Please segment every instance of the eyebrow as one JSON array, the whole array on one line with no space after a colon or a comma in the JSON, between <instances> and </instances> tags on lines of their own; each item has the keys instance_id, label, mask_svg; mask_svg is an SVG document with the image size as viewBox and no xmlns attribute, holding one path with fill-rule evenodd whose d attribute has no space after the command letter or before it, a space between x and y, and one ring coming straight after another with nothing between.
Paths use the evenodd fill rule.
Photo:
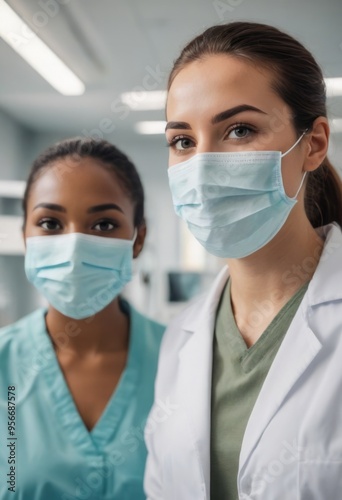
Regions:
<instances>
[{"instance_id":1,"label":"eyebrow","mask_svg":"<svg viewBox=\"0 0 342 500\"><path fill-rule=\"evenodd\" d=\"M246 104L242 104L229 109L219 113L212 118L210 122L214 125L217 124L242 112L247 111L252 111L257 112L263 114L267 114L267 113L253 106ZM190 123L185 122L172 121L167 123L165 130L172 129L191 129Z\"/></svg>"},{"instance_id":2,"label":"eyebrow","mask_svg":"<svg viewBox=\"0 0 342 500\"><path fill-rule=\"evenodd\" d=\"M123 211L118 205L110 203L106 203L108 204L104 204L91 207L87 210L87 213L95 213L107 210L111 210L112 209L117 210L123 213L125 213ZM65 213L68 211L63 207L61 205L49 203L39 203L39 204L35 206L33 210L35 210L38 208L44 208Z\"/></svg>"},{"instance_id":3,"label":"eyebrow","mask_svg":"<svg viewBox=\"0 0 342 500\"><path fill-rule=\"evenodd\" d=\"M124 213L123 211L118 205L110 203L106 203L108 204L105 204L94 206L88 209L87 212L88 213L94 213L103 211L108 210L116 210L122 212L120 213Z\"/></svg>"},{"instance_id":4,"label":"eyebrow","mask_svg":"<svg viewBox=\"0 0 342 500\"><path fill-rule=\"evenodd\" d=\"M171 121L166 124L165 131L169 129L191 129L190 125L188 123L184 122L181 122Z\"/></svg>"},{"instance_id":5,"label":"eyebrow","mask_svg":"<svg viewBox=\"0 0 342 500\"><path fill-rule=\"evenodd\" d=\"M263 114L267 114L267 113L253 106L245 104L243 104L224 111L220 113L219 113L212 118L211 122L213 125L221 122L239 113L246 111L252 111L257 112Z\"/></svg>"},{"instance_id":6,"label":"eyebrow","mask_svg":"<svg viewBox=\"0 0 342 500\"><path fill-rule=\"evenodd\" d=\"M40 203L34 207L33 210L35 210L38 208L44 208L52 210L66 213L66 209L60 205L56 204L48 203Z\"/></svg>"}]
</instances>

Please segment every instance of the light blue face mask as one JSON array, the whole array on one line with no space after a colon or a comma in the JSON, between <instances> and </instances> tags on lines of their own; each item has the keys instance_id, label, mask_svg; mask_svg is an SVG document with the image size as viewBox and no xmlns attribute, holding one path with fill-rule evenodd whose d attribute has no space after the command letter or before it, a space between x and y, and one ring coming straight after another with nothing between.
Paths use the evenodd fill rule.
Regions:
<instances>
[{"instance_id":1,"label":"light blue face mask","mask_svg":"<svg viewBox=\"0 0 342 500\"><path fill-rule=\"evenodd\" d=\"M191 232L210 254L223 258L242 258L255 252L267 244L279 231L284 224L291 210L296 203L296 199L304 181L305 172L295 197L291 198L284 191L281 169L281 158L288 154L300 141L307 131L305 131L292 147L284 155L279 151L256 151L212 153L201 153L168 169L169 182L176 214L185 220Z\"/></svg>"},{"instance_id":2,"label":"light blue face mask","mask_svg":"<svg viewBox=\"0 0 342 500\"><path fill-rule=\"evenodd\" d=\"M52 306L66 316L75 319L80 319L92 316L106 307L119 294L122 289L132 278L133 240L116 239L96 236L79 233L69 233L60 235L29 237L26 241L25 272L28 279L42 294Z\"/></svg>"}]
</instances>

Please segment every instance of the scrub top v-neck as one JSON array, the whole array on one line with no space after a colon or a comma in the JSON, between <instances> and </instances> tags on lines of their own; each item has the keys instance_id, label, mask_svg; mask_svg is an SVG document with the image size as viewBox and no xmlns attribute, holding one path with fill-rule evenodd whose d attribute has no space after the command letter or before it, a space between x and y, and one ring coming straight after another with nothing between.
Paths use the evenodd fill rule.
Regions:
<instances>
[{"instance_id":1,"label":"scrub top v-neck","mask_svg":"<svg viewBox=\"0 0 342 500\"><path fill-rule=\"evenodd\" d=\"M2 481L0 485L0 499L5 500L15 498L19 500L49 500L100 499L141 500L146 498L143 492L143 477L147 452L145 446L143 433L146 420L153 401L153 392L160 343L164 327L142 316L125 302L122 303L130 318L130 337L127 364L116 388L94 428L89 433L78 411L61 370L45 325L45 310L38 310L15 324L0 330L0 405L1 428L7 430L7 386L15 386L16 402L16 491L15 496ZM9 473L6 432L2 434L0 452L0 470Z\"/></svg>"}]
</instances>

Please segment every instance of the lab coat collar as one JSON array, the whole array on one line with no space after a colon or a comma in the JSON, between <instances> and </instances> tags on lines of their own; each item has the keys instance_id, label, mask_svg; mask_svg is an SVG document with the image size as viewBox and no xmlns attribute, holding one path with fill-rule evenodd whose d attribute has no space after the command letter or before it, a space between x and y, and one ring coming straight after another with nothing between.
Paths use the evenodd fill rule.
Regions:
<instances>
[{"instance_id":1,"label":"lab coat collar","mask_svg":"<svg viewBox=\"0 0 342 500\"><path fill-rule=\"evenodd\" d=\"M300 306L290 326L267 375L251 414L244 434L240 456L239 467L239 479L242 475L250 457L257 445L264 431L273 417L280 409L290 391L316 357L322 347L321 343L303 318L305 307Z\"/></svg>"},{"instance_id":2,"label":"lab coat collar","mask_svg":"<svg viewBox=\"0 0 342 500\"><path fill-rule=\"evenodd\" d=\"M198 328L207 320L208 316L215 315L221 295L229 277L229 271L228 266L225 265L215 279L209 291L200 299L195 300L192 308L190 306L182 324L182 329L189 332L198 332L198 330L204 333L204 328ZM199 305L200 303L201 311L199 315Z\"/></svg>"},{"instance_id":3,"label":"lab coat collar","mask_svg":"<svg viewBox=\"0 0 342 500\"><path fill-rule=\"evenodd\" d=\"M315 273L308 288L308 302L310 306L334 300L338 300L342 298L342 288L340 284L342 281L342 269L341 265L342 245L342 232L340 226L336 223L332 223L317 229L317 233L321 235L325 240L324 248L318 265ZM229 275L229 267L225 265L216 278L209 292L202 301L202 312L198 315L198 306L188 310L188 314L182 325L182 329L189 332L193 332L197 331L203 320L203 313L206 317L216 311L224 287L227 282ZM341 278L336 280L336 272ZM305 261L302 266L305 272ZM334 268L334 273L330 272ZM194 305L199 305L196 301Z\"/></svg>"}]
</instances>

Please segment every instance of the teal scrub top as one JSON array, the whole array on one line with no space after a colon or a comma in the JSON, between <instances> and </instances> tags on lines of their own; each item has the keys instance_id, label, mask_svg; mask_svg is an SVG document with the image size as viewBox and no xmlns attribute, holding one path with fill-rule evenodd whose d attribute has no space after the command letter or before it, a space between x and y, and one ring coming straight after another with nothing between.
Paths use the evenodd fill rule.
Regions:
<instances>
[{"instance_id":1,"label":"teal scrub top","mask_svg":"<svg viewBox=\"0 0 342 500\"><path fill-rule=\"evenodd\" d=\"M147 452L144 442L144 428L148 414L153 402L155 379L159 349L164 327L140 314L124 300L123 305L130 317L130 337L127 364L116 388L103 413L93 429L89 432L80 417L57 360L45 323L46 310L40 309L0 331L0 500L53 500L98 499L144 500L143 477Z\"/></svg>"}]
</instances>

